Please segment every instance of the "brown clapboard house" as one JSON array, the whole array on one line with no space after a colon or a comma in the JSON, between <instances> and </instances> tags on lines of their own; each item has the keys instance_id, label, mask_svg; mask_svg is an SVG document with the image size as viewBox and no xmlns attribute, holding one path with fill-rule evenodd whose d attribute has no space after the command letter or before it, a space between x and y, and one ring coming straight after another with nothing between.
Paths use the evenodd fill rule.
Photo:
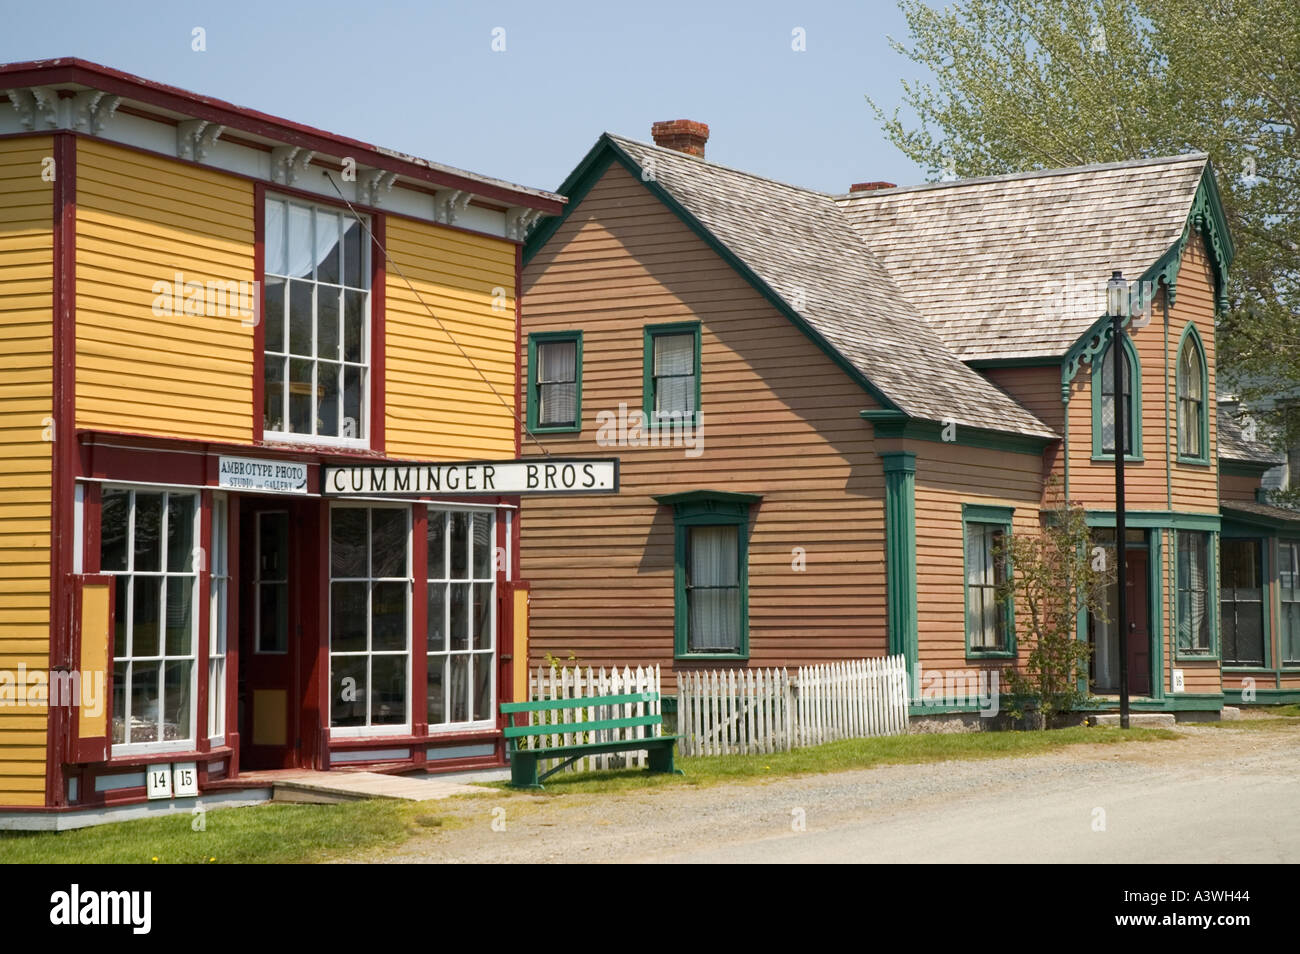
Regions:
<instances>
[{"instance_id":1,"label":"brown clapboard house","mask_svg":"<svg viewBox=\"0 0 1300 954\"><path fill-rule=\"evenodd\" d=\"M1215 325L1233 252L1209 161L1203 154L904 187L872 182L835 196L790 186L705 160L706 126L680 121L655 125L656 146L604 133L559 190L570 200L562 215L543 220L525 243L522 312L529 437L524 454L619 456L622 492L615 498L531 498L521 504L521 574L531 585L529 663L572 658L585 665L661 664L667 676L690 668L763 667L902 653L912 675L914 716L972 711L974 703L931 690L970 670L1001 669L1019 655L1016 608L995 601L996 545L1005 534L1035 534L1054 486L1085 507L1100 542L1114 541L1115 410L1126 416L1131 687L1139 710L1216 713L1226 703L1300 700L1300 515L1259 497L1259 476L1279 459L1215 412ZM1115 400L1104 286L1115 269L1134 281L1140 309L1123 350L1127 384ZM1118 684L1118 634L1102 619L1081 619L1079 637L1093 644L1092 688L1109 706Z\"/></svg>"}]
</instances>

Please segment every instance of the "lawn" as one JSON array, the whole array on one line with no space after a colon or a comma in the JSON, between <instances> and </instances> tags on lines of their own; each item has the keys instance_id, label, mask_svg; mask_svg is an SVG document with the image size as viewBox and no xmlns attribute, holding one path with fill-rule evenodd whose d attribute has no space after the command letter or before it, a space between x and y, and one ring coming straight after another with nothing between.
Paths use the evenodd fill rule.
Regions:
<instances>
[{"instance_id":1,"label":"lawn","mask_svg":"<svg viewBox=\"0 0 1300 954\"><path fill-rule=\"evenodd\" d=\"M300 863L352 858L379 847L396 847L417 831L456 827L466 822L457 812L463 799L438 804L377 800L330 805L277 804L253 807L216 809L207 813L202 831L193 830L194 818L188 813L55 833L0 832L0 863ZM806 749L756 756L735 756L677 759L686 776L650 775L641 770L561 774L549 779L543 795L610 792L688 785L701 786L868 768L881 765L1036 755L1081 743L1104 744L1175 739L1180 736L1171 730L1080 727L1047 732L993 732L915 735L842 741Z\"/></svg>"},{"instance_id":2,"label":"lawn","mask_svg":"<svg viewBox=\"0 0 1300 954\"><path fill-rule=\"evenodd\" d=\"M431 826L437 819L427 804L379 800L330 805L277 804L211 810L203 820L205 830L193 831L194 816L183 814L110 824L63 832L0 832L0 863L303 863L342 858L382 845L400 844L418 827Z\"/></svg>"}]
</instances>

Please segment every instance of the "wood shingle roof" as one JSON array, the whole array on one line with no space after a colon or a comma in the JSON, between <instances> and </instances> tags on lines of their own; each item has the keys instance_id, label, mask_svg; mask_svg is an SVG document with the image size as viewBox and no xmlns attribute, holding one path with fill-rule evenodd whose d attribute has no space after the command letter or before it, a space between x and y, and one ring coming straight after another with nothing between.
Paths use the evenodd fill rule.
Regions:
<instances>
[{"instance_id":1,"label":"wood shingle roof","mask_svg":"<svg viewBox=\"0 0 1300 954\"><path fill-rule=\"evenodd\" d=\"M1200 154L1036 172L850 194L836 201L924 318L963 360L1053 357L1061 355L1105 312L1105 282L1116 268L1135 281L1180 240L1207 165L1207 156Z\"/></svg>"},{"instance_id":2,"label":"wood shingle roof","mask_svg":"<svg viewBox=\"0 0 1300 954\"><path fill-rule=\"evenodd\" d=\"M1058 436L1048 426L977 372L966 366L922 317L831 196L770 180L668 149L608 134L603 138L619 150L650 187L658 191L752 273L753 277L859 372L887 402L911 417L1048 439Z\"/></svg>"}]
</instances>

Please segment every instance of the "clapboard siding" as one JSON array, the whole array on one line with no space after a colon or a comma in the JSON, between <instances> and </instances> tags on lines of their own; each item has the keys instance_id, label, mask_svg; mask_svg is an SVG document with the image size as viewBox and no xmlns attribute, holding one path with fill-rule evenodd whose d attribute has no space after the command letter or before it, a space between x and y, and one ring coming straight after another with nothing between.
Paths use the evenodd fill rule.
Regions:
<instances>
[{"instance_id":1,"label":"clapboard siding","mask_svg":"<svg viewBox=\"0 0 1300 954\"><path fill-rule=\"evenodd\" d=\"M1172 408L1166 408L1164 397L1165 336L1160 304L1158 300L1151 321L1143 328L1129 328L1130 339L1137 354L1141 373L1142 461L1127 461L1125 471L1126 502L1129 509L1166 510L1168 500L1166 454L1166 412L1172 413ZM1072 383L1069 405L1069 478L1071 498L1091 508L1115 509L1113 460L1093 461L1092 384L1093 365L1083 364Z\"/></svg>"},{"instance_id":2,"label":"clapboard siding","mask_svg":"<svg viewBox=\"0 0 1300 954\"><path fill-rule=\"evenodd\" d=\"M244 443L252 441L254 322L229 306L224 315L154 315L155 282L174 283L179 272L185 282L254 282L254 196L252 184L229 175L81 138L77 155L77 368L76 411L78 427Z\"/></svg>"},{"instance_id":3,"label":"clapboard siding","mask_svg":"<svg viewBox=\"0 0 1300 954\"><path fill-rule=\"evenodd\" d=\"M386 450L390 455L439 460L513 457L515 449L516 353L515 300L515 244L506 241L461 232L392 216L387 221L387 245L396 267L388 266L385 285L386 311Z\"/></svg>"},{"instance_id":4,"label":"clapboard siding","mask_svg":"<svg viewBox=\"0 0 1300 954\"><path fill-rule=\"evenodd\" d=\"M883 474L869 428L857 415L876 404L784 317L620 166L612 166L524 271L524 332L582 329L584 354L581 433L540 437L550 454L618 455L622 461L620 495L600 498L525 498L521 524L521 574L532 583L529 661L535 665L549 654L588 665L661 664L667 691L673 687L673 514L650 495L702 489L762 494L763 502L752 510L749 546L750 667L784 665L885 654ZM702 455L688 458L685 448L597 446L597 413L641 409L644 325L694 319L702 320ZM795 571L796 548L804 549L806 569ZM524 455L539 455L537 444L525 439Z\"/></svg>"},{"instance_id":5,"label":"clapboard siding","mask_svg":"<svg viewBox=\"0 0 1300 954\"><path fill-rule=\"evenodd\" d=\"M968 661L966 656L963 504L974 504L1014 508L1012 535L1034 535L1040 531L1039 517L1042 481L1038 456L933 443L916 445L917 469L915 478L919 661L923 670L1003 669L1005 660ZM1017 630L1023 632L1028 618L1017 613Z\"/></svg>"},{"instance_id":6,"label":"clapboard siding","mask_svg":"<svg viewBox=\"0 0 1300 954\"><path fill-rule=\"evenodd\" d=\"M1059 364L1047 366L997 368L981 369L984 376L1005 391L1060 435L1065 435L1066 405L1061 398L1061 373ZM1064 481L1064 456L1062 442L1058 441L1049 446L1044 452L1041 469L1044 478L1054 477L1059 483ZM1048 494L1048 487L1044 483L1044 494Z\"/></svg>"},{"instance_id":7,"label":"clapboard siding","mask_svg":"<svg viewBox=\"0 0 1300 954\"><path fill-rule=\"evenodd\" d=\"M49 659L51 464L50 422L52 413L53 205L52 183L41 181L42 160L54 154L50 137L23 137L0 141L0 208L0 365L4 369L0 384L0 494L0 670L12 673L22 663L30 673L46 673ZM37 806L44 803L46 707L0 705L0 806Z\"/></svg>"},{"instance_id":8,"label":"clapboard siding","mask_svg":"<svg viewBox=\"0 0 1300 954\"><path fill-rule=\"evenodd\" d=\"M1237 474L1221 474L1219 480L1219 495L1221 500L1227 501L1231 500L1252 502L1256 501L1256 489L1260 486L1261 478Z\"/></svg>"},{"instance_id":9,"label":"clapboard siding","mask_svg":"<svg viewBox=\"0 0 1300 954\"><path fill-rule=\"evenodd\" d=\"M1187 245L1179 273L1174 304L1169 309L1168 329L1164 324L1163 295L1157 297L1149 324L1129 331L1142 369L1142 447L1144 460L1126 464L1126 496L1129 509L1170 510L1213 513L1218 510L1217 487L1215 398L1214 287L1208 259L1200 235L1194 233ZM1194 322L1205 347L1208 370L1209 392L1210 465L1185 464L1177 462L1176 435L1176 368L1178 345L1187 323ZM1114 462L1092 460L1092 422L1091 365L1083 365L1072 383L1068 406L1070 497L1096 509L1114 509Z\"/></svg>"},{"instance_id":10,"label":"clapboard siding","mask_svg":"<svg viewBox=\"0 0 1300 954\"><path fill-rule=\"evenodd\" d=\"M1169 361L1169 400L1171 411L1169 437L1171 444L1173 509L1183 511L1218 512L1216 355L1214 285L1210 262L1200 235L1195 233L1188 243L1178 277L1175 303L1170 310ZM1176 431L1176 373L1179 342L1188 322L1194 323L1204 346L1208 380L1206 407L1209 427L1209 465L1184 464L1177 462Z\"/></svg>"}]
</instances>

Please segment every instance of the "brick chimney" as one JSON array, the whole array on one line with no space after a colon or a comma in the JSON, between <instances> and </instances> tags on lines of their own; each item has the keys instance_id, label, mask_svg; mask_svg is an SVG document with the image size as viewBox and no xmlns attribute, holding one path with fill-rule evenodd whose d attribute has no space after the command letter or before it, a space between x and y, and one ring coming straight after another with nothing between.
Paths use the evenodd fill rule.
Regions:
<instances>
[{"instance_id":1,"label":"brick chimney","mask_svg":"<svg viewBox=\"0 0 1300 954\"><path fill-rule=\"evenodd\" d=\"M709 128L706 124L689 120L680 119L669 121L655 122L652 126L652 138L657 145L701 158L705 157L705 145L709 136Z\"/></svg>"},{"instance_id":2,"label":"brick chimney","mask_svg":"<svg viewBox=\"0 0 1300 954\"><path fill-rule=\"evenodd\" d=\"M855 183L850 186L850 193L873 191L884 189L889 189L897 187L895 183L884 181L874 181L870 182Z\"/></svg>"}]
</instances>

